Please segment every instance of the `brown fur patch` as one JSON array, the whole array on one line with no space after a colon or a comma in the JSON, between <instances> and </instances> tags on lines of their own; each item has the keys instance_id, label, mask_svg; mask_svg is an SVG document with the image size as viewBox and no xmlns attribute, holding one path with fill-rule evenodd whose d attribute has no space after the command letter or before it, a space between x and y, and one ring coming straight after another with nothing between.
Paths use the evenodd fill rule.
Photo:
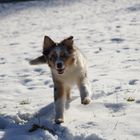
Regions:
<instances>
[{"instance_id":1,"label":"brown fur patch","mask_svg":"<svg viewBox=\"0 0 140 140\"><path fill-rule=\"evenodd\" d=\"M65 62L65 65L68 66L73 65L75 59L73 57L69 57Z\"/></svg>"},{"instance_id":2,"label":"brown fur patch","mask_svg":"<svg viewBox=\"0 0 140 140\"><path fill-rule=\"evenodd\" d=\"M49 55L48 56L48 63L50 67L55 67L55 63L56 55L55 51L51 51Z\"/></svg>"},{"instance_id":3,"label":"brown fur patch","mask_svg":"<svg viewBox=\"0 0 140 140\"><path fill-rule=\"evenodd\" d=\"M64 95L64 86L62 82L58 81L54 81L55 86L54 97L55 101L58 99L63 97Z\"/></svg>"}]
</instances>

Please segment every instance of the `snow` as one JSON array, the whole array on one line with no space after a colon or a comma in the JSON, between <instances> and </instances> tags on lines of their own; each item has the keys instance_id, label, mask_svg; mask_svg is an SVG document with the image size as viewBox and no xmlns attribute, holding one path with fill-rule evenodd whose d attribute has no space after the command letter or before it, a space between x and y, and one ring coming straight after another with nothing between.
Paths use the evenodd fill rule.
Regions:
<instances>
[{"instance_id":1,"label":"snow","mask_svg":"<svg viewBox=\"0 0 140 140\"><path fill-rule=\"evenodd\" d=\"M138 0L82 0L72 0L68 1L64 0L35 1L15 3L0 4L0 64L0 139L3 140L88 140L140 140L140 105L140 48L140 1ZM87 58L89 67L88 72L92 87L92 103L86 106L81 105L78 91L74 88L72 92L72 102L66 106L65 115L65 123L59 126L53 123L54 116L53 93L53 85L49 68L45 65L35 66L30 66L28 61L40 55L42 51L42 42L45 34L57 41L73 34L76 44ZM44 128L39 128L33 132L29 132L33 124L46 127Z\"/></svg>"}]
</instances>

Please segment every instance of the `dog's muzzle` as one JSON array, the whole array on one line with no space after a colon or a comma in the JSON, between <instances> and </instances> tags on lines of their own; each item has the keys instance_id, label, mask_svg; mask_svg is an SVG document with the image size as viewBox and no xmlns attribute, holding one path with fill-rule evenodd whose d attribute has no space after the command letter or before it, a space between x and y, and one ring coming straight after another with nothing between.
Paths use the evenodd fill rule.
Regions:
<instances>
[{"instance_id":1,"label":"dog's muzzle","mask_svg":"<svg viewBox=\"0 0 140 140\"><path fill-rule=\"evenodd\" d=\"M63 62L59 61L61 62L57 62L56 65L56 69L58 73L59 74L63 74L65 69Z\"/></svg>"},{"instance_id":2,"label":"dog's muzzle","mask_svg":"<svg viewBox=\"0 0 140 140\"><path fill-rule=\"evenodd\" d=\"M57 69L58 73L59 74L63 74L65 69Z\"/></svg>"}]
</instances>

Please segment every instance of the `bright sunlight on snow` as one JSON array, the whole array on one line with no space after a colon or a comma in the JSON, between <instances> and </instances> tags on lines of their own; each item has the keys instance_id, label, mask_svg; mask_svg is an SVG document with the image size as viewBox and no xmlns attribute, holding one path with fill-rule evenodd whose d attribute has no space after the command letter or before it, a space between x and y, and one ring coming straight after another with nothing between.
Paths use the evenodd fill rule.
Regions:
<instances>
[{"instance_id":1,"label":"bright sunlight on snow","mask_svg":"<svg viewBox=\"0 0 140 140\"><path fill-rule=\"evenodd\" d=\"M37 1L32 1L8 3L1 3L0 6L0 139L3 140L140 140L140 51L140 0L43 0ZM80 96L78 90L74 87L72 94L72 100L69 107L65 111L65 122L61 125L57 125L53 123L54 117L53 92L53 84L49 67L45 65L30 66L28 62L42 53L42 44L44 35L48 35L54 40L59 41L66 37L73 35L77 47L83 52L87 59L88 63L88 75L90 79L92 90L92 102L86 106L80 104Z\"/></svg>"}]
</instances>

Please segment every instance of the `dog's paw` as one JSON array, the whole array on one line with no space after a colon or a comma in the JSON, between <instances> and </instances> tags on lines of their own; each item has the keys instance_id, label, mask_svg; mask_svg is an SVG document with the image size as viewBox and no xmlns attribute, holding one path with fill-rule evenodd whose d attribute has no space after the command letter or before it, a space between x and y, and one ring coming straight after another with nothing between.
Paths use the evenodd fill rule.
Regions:
<instances>
[{"instance_id":1,"label":"dog's paw","mask_svg":"<svg viewBox=\"0 0 140 140\"><path fill-rule=\"evenodd\" d=\"M55 119L55 123L58 124L64 123L64 119L62 118L58 118L60 119Z\"/></svg>"},{"instance_id":2,"label":"dog's paw","mask_svg":"<svg viewBox=\"0 0 140 140\"><path fill-rule=\"evenodd\" d=\"M91 101L92 100L88 97L86 97L80 102L85 105L86 105L90 103Z\"/></svg>"}]
</instances>

